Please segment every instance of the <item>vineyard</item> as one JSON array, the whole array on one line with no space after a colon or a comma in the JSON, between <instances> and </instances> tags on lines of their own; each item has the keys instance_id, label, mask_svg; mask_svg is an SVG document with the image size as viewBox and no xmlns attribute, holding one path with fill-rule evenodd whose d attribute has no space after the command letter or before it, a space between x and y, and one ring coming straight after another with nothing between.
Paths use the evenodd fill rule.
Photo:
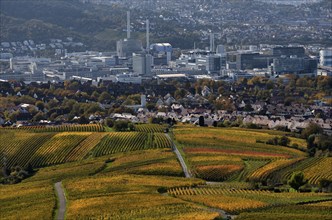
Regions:
<instances>
[{"instance_id":1,"label":"vineyard","mask_svg":"<svg viewBox=\"0 0 332 220\"><path fill-rule=\"evenodd\" d=\"M220 128L200 128L188 126L180 126L174 130L175 138L178 144L182 148L194 174L199 177L209 181L250 181L248 180L261 181L266 180L276 172L282 169L298 162L305 158L305 153L298 150L286 147L266 145L264 141L276 135L285 135L283 132L260 131L246 129ZM304 143L302 139L291 138L291 141L304 147Z\"/></svg>"},{"instance_id":2,"label":"vineyard","mask_svg":"<svg viewBox=\"0 0 332 220\"><path fill-rule=\"evenodd\" d=\"M182 187L178 188L176 187L168 190L169 194L187 201L199 202L212 207L220 208L228 212L233 213L237 213L242 212L248 210L256 209L266 207L283 206L299 204L306 203L310 203L320 201L328 201L332 200L332 194L326 194L308 193L304 194L298 193L274 193L270 191L264 191L240 189L221 189L214 187L202 187L198 188L186 187Z\"/></svg>"},{"instance_id":3,"label":"vineyard","mask_svg":"<svg viewBox=\"0 0 332 220\"><path fill-rule=\"evenodd\" d=\"M299 160L299 161L288 166L283 168L276 172L272 172L270 176L273 181L282 182L287 181L294 172L298 171L302 171L304 174L306 179L308 179L310 184L318 184L320 179L325 179L332 180L332 174L331 170L332 164L332 158L328 157L329 158L308 158L303 160Z\"/></svg>"},{"instance_id":4,"label":"vineyard","mask_svg":"<svg viewBox=\"0 0 332 220\"><path fill-rule=\"evenodd\" d=\"M135 132L125 132L117 133L113 132L105 136L95 148L93 151L93 156L99 156L121 152L141 150L147 149L162 148L170 148L171 144L170 140L164 135L166 134Z\"/></svg>"},{"instance_id":5,"label":"vineyard","mask_svg":"<svg viewBox=\"0 0 332 220\"><path fill-rule=\"evenodd\" d=\"M104 132L105 130L105 128L100 124L89 124L77 125L73 125L67 124L69 125L49 126L24 126L17 128L2 128L2 130L26 130L36 132Z\"/></svg>"},{"instance_id":6,"label":"vineyard","mask_svg":"<svg viewBox=\"0 0 332 220\"><path fill-rule=\"evenodd\" d=\"M90 135L72 150L66 157L66 161L72 161L81 160L86 156L87 156L90 151L98 144L103 137L107 135L107 133L93 133Z\"/></svg>"},{"instance_id":7,"label":"vineyard","mask_svg":"<svg viewBox=\"0 0 332 220\"><path fill-rule=\"evenodd\" d=\"M241 173L238 174L240 175L234 175L227 179L230 181L247 181L249 177L250 176L260 168L264 166L270 162L270 160L256 160L251 159L247 160L244 160L244 168Z\"/></svg>"},{"instance_id":8,"label":"vineyard","mask_svg":"<svg viewBox=\"0 0 332 220\"><path fill-rule=\"evenodd\" d=\"M195 169L197 173L197 177L210 181L222 181L227 180L230 176L236 174L234 173L238 173L243 170L243 166L237 165L210 165L206 166L201 166L195 167Z\"/></svg>"},{"instance_id":9,"label":"vineyard","mask_svg":"<svg viewBox=\"0 0 332 220\"><path fill-rule=\"evenodd\" d=\"M139 193L127 193L125 196L121 195L113 195L78 199L71 201L69 206L69 210L67 215L69 219L165 219L166 216L169 219L213 219L220 215L216 212L212 212L192 203L186 202L180 199L153 194Z\"/></svg>"},{"instance_id":10,"label":"vineyard","mask_svg":"<svg viewBox=\"0 0 332 220\"><path fill-rule=\"evenodd\" d=\"M248 213L242 213L236 218L242 220L247 220L263 218L269 220L289 219L296 220L304 220L302 219L314 220L318 219L323 220L330 220L332 213L332 204L331 200L326 202L321 202L309 204L301 205L292 205L277 207L273 207Z\"/></svg>"},{"instance_id":11,"label":"vineyard","mask_svg":"<svg viewBox=\"0 0 332 220\"><path fill-rule=\"evenodd\" d=\"M163 125L153 124L137 124L139 125L135 125L135 130L139 132L154 133L160 133L164 132L167 127L168 126Z\"/></svg>"},{"instance_id":12,"label":"vineyard","mask_svg":"<svg viewBox=\"0 0 332 220\"><path fill-rule=\"evenodd\" d=\"M270 145L264 143L275 136L261 131L249 130L251 131L229 128L198 128L187 126L180 126L174 130L174 132L176 141L191 153L203 153L204 151L213 153L239 155L242 157L253 158L260 158L264 157L269 158L269 157L282 158L303 157L307 155L304 152L291 148L280 146L277 147ZM300 147L304 147L306 145L304 140L300 139L292 138L292 143L301 143Z\"/></svg>"},{"instance_id":13,"label":"vineyard","mask_svg":"<svg viewBox=\"0 0 332 220\"><path fill-rule=\"evenodd\" d=\"M132 152L122 153L114 155L116 159L103 171L107 173L120 174L126 173L130 174L151 175L179 176L183 176L183 172L179 163L176 159L174 154L171 150L167 149L153 149L149 150L135 151Z\"/></svg>"},{"instance_id":14,"label":"vineyard","mask_svg":"<svg viewBox=\"0 0 332 220\"><path fill-rule=\"evenodd\" d=\"M78 131L70 131L54 132L59 128L55 127L43 128L46 132L36 131L33 129L2 129L0 139L0 153L1 165L5 159L7 167L11 167L15 164L25 168L29 163L34 167L40 167L69 162L81 160L90 156L99 156L121 152L135 151L147 149L170 148L171 143L164 133L127 132L83 132L86 130L95 130L100 131L100 125L84 125L80 130L78 126L66 128L63 125L62 130L76 130Z\"/></svg>"},{"instance_id":15,"label":"vineyard","mask_svg":"<svg viewBox=\"0 0 332 220\"><path fill-rule=\"evenodd\" d=\"M80 143L92 133L76 132L62 132L64 133L59 133L54 136L50 139L45 142L35 153L31 158L29 162L35 167L49 166L49 165L62 163L66 162L66 158L69 153Z\"/></svg>"},{"instance_id":16,"label":"vineyard","mask_svg":"<svg viewBox=\"0 0 332 220\"><path fill-rule=\"evenodd\" d=\"M44 142L51 139L54 135L54 133L48 133L40 134L32 133L24 131L17 131L1 130L0 141L0 153L2 154L1 159L1 166L3 163L5 158L6 160L7 166L10 167L16 164L25 167L29 162L32 155L34 155L37 150L42 146Z\"/></svg>"},{"instance_id":17,"label":"vineyard","mask_svg":"<svg viewBox=\"0 0 332 220\"><path fill-rule=\"evenodd\" d=\"M270 174L276 171L293 164L301 160L303 160L299 158L294 158L296 159L282 159L273 161L266 165L254 171L248 178L250 180L258 181L267 180Z\"/></svg>"},{"instance_id":18,"label":"vineyard","mask_svg":"<svg viewBox=\"0 0 332 220\"><path fill-rule=\"evenodd\" d=\"M289 192L289 186L280 184L286 182L294 172L301 171L316 192L321 179L332 180L332 157L308 158L304 152L289 147L266 145L264 141L276 136L285 135L285 132L260 130L221 128L207 128L180 126L170 131L170 136L174 135L175 145L183 156L190 170L197 178L184 178L184 173L177 157L172 148L173 143L164 132L167 126L139 124L135 126L135 132L105 132L101 125L29 127L10 129L1 129L0 142L0 161L10 167L16 164L25 167L30 164L38 168L32 176L15 185L5 185L0 187L0 198L1 204L0 219L26 219L31 217L41 219L51 219L55 217L57 205L53 184L61 180L66 192L67 206L66 215L68 219L215 219L222 218L221 210L238 215L237 220L260 219L274 220L281 219L331 219L332 211L332 193L310 193ZM305 148L302 139L291 138L292 143L297 143L300 147ZM270 187L269 183L276 184Z\"/></svg>"},{"instance_id":19,"label":"vineyard","mask_svg":"<svg viewBox=\"0 0 332 220\"><path fill-rule=\"evenodd\" d=\"M49 181L40 181L34 182L21 184L17 185L5 185L0 187L0 199L1 203L0 212L0 219L27 219L31 218L36 219L53 219L53 210L55 209L56 199L54 195L54 191L52 185Z\"/></svg>"},{"instance_id":20,"label":"vineyard","mask_svg":"<svg viewBox=\"0 0 332 220\"><path fill-rule=\"evenodd\" d=\"M157 176L131 175L117 175L104 173L101 175L64 181L64 185L67 191L70 203L67 215L68 218L77 218L77 216L82 219L96 218L125 219L190 219L205 218L212 219L218 216L218 213L207 210L198 205L184 201L180 199L162 195L157 192L157 189L161 187L174 187L184 185L190 186L202 183L202 181L195 179L187 179L175 177Z\"/></svg>"}]
</instances>

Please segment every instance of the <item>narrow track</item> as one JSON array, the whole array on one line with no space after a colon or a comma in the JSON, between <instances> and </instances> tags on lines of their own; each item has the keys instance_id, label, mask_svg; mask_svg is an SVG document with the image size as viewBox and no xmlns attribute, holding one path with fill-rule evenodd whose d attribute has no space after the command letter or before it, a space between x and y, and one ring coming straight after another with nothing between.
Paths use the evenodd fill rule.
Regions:
<instances>
[{"instance_id":1,"label":"narrow track","mask_svg":"<svg viewBox=\"0 0 332 220\"><path fill-rule=\"evenodd\" d=\"M57 195L57 196L59 203L58 202L59 206L57 212L57 220L63 220L65 219L66 207L66 200L64 190L62 186L62 182L58 182L54 184L55 188L56 191Z\"/></svg>"},{"instance_id":2,"label":"narrow track","mask_svg":"<svg viewBox=\"0 0 332 220\"><path fill-rule=\"evenodd\" d=\"M172 144L172 146L171 146L173 151L176 155L180 163L186 178L191 178L193 177L190 172L181 154L173 141L169 135L170 134L166 134L167 138L169 139Z\"/></svg>"}]
</instances>

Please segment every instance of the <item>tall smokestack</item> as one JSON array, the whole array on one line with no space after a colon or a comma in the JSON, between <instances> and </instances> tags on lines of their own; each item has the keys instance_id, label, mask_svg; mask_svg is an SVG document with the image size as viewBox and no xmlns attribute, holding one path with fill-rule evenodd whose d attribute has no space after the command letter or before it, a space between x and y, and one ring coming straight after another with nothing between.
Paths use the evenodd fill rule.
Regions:
<instances>
[{"instance_id":1,"label":"tall smokestack","mask_svg":"<svg viewBox=\"0 0 332 220\"><path fill-rule=\"evenodd\" d=\"M127 11L127 39L130 39L131 36L129 35L131 34L130 31L130 11Z\"/></svg>"},{"instance_id":2,"label":"tall smokestack","mask_svg":"<svg viewBox=\"0 0 332 220\"><path fill-rule=\"evenodd\" d=\"M147 18L146 23L146 48L147 52L149 52L150 42L149 38L150 30L149 25L149 21Z\"/></svg>"},{"instance_id":3,"label":"tall smokestack","mask_svg":"<svg viewBox=\"0 0 332 220\"><path fill-rule=\"evenodd\" d=\"M215 44L214 33L210 33L210 51L213 52L214 52Z\"/></svg>"}]
</instances>

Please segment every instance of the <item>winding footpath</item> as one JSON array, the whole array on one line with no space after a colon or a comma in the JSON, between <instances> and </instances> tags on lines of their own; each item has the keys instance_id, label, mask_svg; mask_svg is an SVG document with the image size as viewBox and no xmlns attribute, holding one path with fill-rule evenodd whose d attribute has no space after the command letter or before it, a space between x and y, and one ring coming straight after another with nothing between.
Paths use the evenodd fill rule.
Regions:
<instances>
[{"instance_id":1,"label":"winding footpath","mask_svg":"<svg viewBox=\"0 0 332 220\"><path fill-rule=\"evenodd\" d=\"M170 134L166 134L167 138L171 141L172 145L172 147L171 145L173 151L176 155L180 163L186 178L191 178L193 177L188 169L188 168L181 154L173 141L169 135Z\"/></svg>"},{"instance_id":2,"label":"winding footpath","mask_svg":"<svg viewBox=\"0 0 332 220\"><path fill-rule=\"evenodd\" d=\"M58 182L54 184L55 188L56 191L59 204L57 216L57 220L63 220L65 219L66 205L66 200L64 191L62 186L62 182Z\"/></svg>"}]
</instances>

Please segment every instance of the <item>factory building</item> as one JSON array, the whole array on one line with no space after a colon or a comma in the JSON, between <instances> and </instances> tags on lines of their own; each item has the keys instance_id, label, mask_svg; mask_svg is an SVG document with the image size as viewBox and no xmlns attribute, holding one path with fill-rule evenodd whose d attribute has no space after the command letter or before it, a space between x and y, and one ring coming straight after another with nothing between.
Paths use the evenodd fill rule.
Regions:
<instances>
[{"instance_id":1,"label":"factory building","mask_svg":"<svg viewBox=\"0 0 332 220\"><path fill-rule=\"evenodd\" d=\"M332 67L332 48L328 48L330 49L325 49L320 51L320 65L323 66L327 66Z\"/></svg>"},{"instance_id":2,"label":"factory building","mask_svg":"<svg viewBox=\"0 0 332 220\"><path fill-rule=\"evenodd\" d=\"M299 57L279 57L281 58L277 58L273 59L273 63L272 67L273 69L273 73L277 75L282 74L292 73L293 74L316 74L317 70L317 60L315 59Z\"/></svg>"},{"instance_id":3,"label":"factory building","mask_svg":"<svg viewBox=\"0 0 332 220\"><path fill-rule=\"evenodd\" d=\"M147 76L151 76L152 57L150 54L140 53L134 53L133 56L133 71L138 74L140 75Z\"/></svg>"},{"instance_id":4,"label":"factory building","mask_svg":"<svg viewBox=\"0 0 332 220\"><path fill-rule=\"evenodd\" d=\"M172 53L173 49L170 43L156 43L150 45L150 51L154 58L154 65L168 65L171 60Z\"/></svg>"},{"instance_id":5,"label":"factory building","mask_svg":"<svg viewBox=\"0 0 332 220\"><path fill-rule=\"evenodd\" d=\"M117 42L116 49L117 47L117 55L120 57L131 57L133 53L135 53L142 52L143 50L142 42L140 40L131 38L130 19L130 13L128 10L127 15L127 37L126 39L122 39L118 41Z\"/></svg>"},{"instance_id":6,"label":"factory building","mask_svg":"<svg viewBox=\"0 0 332 220\"><path fill-rule=\"evenodd\" d=\"M307 56L305 54L305 49L302 47L276 47L272 49L272 55L275 57L279 57L284 56L288 57L292 56L303 57Z\"/></svg>"}]
</instances>

